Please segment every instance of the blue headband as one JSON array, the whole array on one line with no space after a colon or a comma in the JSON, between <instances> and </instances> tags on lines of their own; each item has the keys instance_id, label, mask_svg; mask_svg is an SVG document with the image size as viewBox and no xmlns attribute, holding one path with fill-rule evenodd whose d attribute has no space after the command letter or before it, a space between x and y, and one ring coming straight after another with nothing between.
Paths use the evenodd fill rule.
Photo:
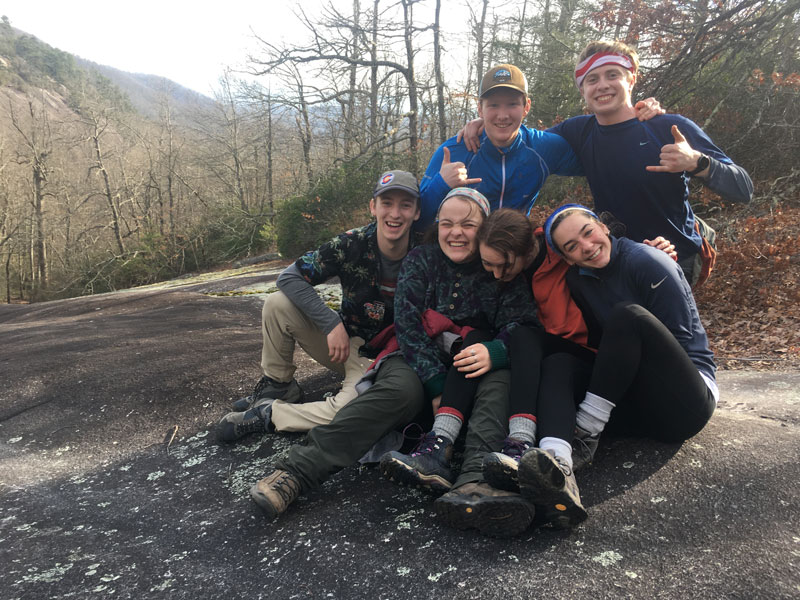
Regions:
<instances>
[{"instance_id":1,"label":"blue headband","mask_svg":"<svg viewBox=\"0 0 800 600\"><path fill-rule=\"evenodd\" d=\"M544 226L544 231L547 244L556 252L561 255L562 253L556 246L552 239L551 230L556 217L560 214L566 211L578 211L583 212L600 221L599 217L590 209L582 205L576 204L566 204L556 209L546 220Z\"/></svg>"}]
</instances>

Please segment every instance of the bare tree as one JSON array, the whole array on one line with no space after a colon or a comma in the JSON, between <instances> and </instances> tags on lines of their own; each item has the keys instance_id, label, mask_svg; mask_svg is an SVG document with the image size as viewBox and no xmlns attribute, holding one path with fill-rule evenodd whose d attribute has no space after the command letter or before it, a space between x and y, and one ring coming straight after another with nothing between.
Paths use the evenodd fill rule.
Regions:
<instances>
[{"instance_id":1,"label":"bare tree","mask_svg":"<svg viewBox=\"0 0 800 600\"><path fill-rule=\"evenodd\" d=\"M50 170L48 160L52 150L52 139L48 114L42 107L36 107L33 97L27 96L27 124L23 122L9 99L8 110L11 123L21 142L17 147L17 162L28 166L30 170L30 181L32 220L30 243L30 272L34 284L40 288L46 288L48 283L48 271L45 224L45 199L49 194L46 187Z\"/></svg>"},{"instance_id":2,"label":"bare tree","mask_svg":"<svg viewBox=\"0 0 800 600\"><path fill-rule=\"evenodd\" d=\"M436 0L434 29L434 69L436 85L436 90L438 118L439 143L444 143L448 137L447 132L447 121L445 109L444 84L441 61L441 37L440 22L441 0Z\"/></svg>"},{"instance_id":3,"label":"bare tree","mask_svg":"<svg viewBox=\"0 0 800 600\"><path fill-rule=\"evenodd\" d=\"M91 144L95 162L89 169L89 175L95 170L100 174L103 186L102 194L107 203L112 220L111 225L118 250L120 255L124 255L126 250L121 231L120 220L119 196L113 191L101 144L101 140L108 127L109 122L106 112L95 113L92 109L85 111L84 124L89 127L88 138Z\"/></svg>"}]
</instances>

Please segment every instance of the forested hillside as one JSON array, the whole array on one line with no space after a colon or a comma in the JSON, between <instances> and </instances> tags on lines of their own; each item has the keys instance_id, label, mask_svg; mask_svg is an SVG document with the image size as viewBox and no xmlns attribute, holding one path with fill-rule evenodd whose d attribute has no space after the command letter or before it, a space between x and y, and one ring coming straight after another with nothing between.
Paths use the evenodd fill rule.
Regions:
<instances>
[{"instance_id":1,"label":"forested hillside","mask_svg":"<svg viewBox=\"0 0 800 600\"><path fill-rule=\"evenodd\" d=\"M247 78L230 72L221 77L214 99L205 99L160 78L125 73L84 61L53 48L4 19L0 27L0 299L7 302L38 300L117 289L202 269L274 247L291 256L368 217L364 206L378 171L402 166L421 175L434 148L475 114L475 94L480 73L498 62L514 62L527 74L533 105L527 124L542 128L583 111L571 77L575 59L587 39L616 37L638 45L643 69L636 92L639 98L655 95L667 109L695 119L736 162L748 169L757 186L757 202L736 217L758 220L781 206L797 205L800 180L800 0L737 0L721 2L658 0L607 2L470 0L471 25L459 35L443 35L438 21L448 18L440 0L401 0L397 2L331 2L318 17L303 17L308 36L283 47L262 39L260 51L249 58ZM542 207L588 196L582 181L553 177L541 194ZM734 213L710 193L697 193L698 211L724 234ZM424 21L416 15L424 8L435 16ZM468 57L453 68L454 57Z\"/></svg>"}]
</instances>

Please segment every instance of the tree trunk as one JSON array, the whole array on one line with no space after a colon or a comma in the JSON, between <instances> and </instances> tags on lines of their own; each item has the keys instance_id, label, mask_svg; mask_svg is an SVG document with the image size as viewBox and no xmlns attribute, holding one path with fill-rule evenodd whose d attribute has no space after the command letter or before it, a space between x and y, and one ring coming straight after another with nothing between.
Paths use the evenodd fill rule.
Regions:
<instances>
[{"instance_id":1,"label":"tree trunk","mask_svg":"<svg viewBox=\"0 0 800 600\"><path fill-rule=\"evenodd\" d=\"M444 143L448 137L446 118L444 91L444 84L441 65L441 43L440 18L441 0L436 0L434 32L434 64L436 84L438 117L439 144Z\"/></svg>"},{"instance_id":2,"label":"tree trunk","mask_svg":"<svg viewBox=\"0 0 800 600\"><path fill-rule=\"evenodd\" d=\"M411 172L418 176L418 158L417 154L418 146L418 92L416 87L414 65L414 52L413 35L414 31L413 18L413 5L417 0L401 0L404 14L404 37L406 50L407 66L405 76L408 87L408 94L409 106L408 117L409 139L410 165Z\"/></svg>"},{"instance_id":3,"label":"tree trunk","mask_svg":"<svg viewBox=\"0 0 800 600\"><path fill-rule=\"evenodd\" d=\"M96 166L102 176L104 187L104 193L112 218L112 226L118 249L121 255L126 254L125 246L121 234L119 211L111 188L110 179L103 160L103 156L100 145L100 141L101 129L96 119L93 119L94 129L91 137L94 149L96 162Z\"/></svg>"},{"instance_id":4,"label":"tree trunk","mask_svg":"<svg viewBox=\"0 0 800 600\"><path fill-rule=\"evenodd\" d=\"M34 212L34 226L32 271L33 279L39 288L46 288L48 281L48 272L47 268L43 202L44 198L43 187L46 177L44 163L37 157L33 164L33 171L32 175L34 198L33 206Z\"/></svg>"}]
</instances>

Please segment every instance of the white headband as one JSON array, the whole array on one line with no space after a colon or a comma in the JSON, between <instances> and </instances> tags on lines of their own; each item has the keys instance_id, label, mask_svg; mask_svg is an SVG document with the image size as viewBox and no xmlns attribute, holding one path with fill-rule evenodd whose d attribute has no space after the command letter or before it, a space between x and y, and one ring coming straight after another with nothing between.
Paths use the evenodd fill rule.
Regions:
<instances>
[{"instance_id":1,"label":"white headband","mask_svg":"<svg viewBox=\"0 0 800 600\"><path fill-rule=\"evenodd\" d=\"M609 52L598 52L588 57L577 65L575 72L575 79L576 85L579 89L588 72L595 68L608 64L616 64L634 73L634 67L632 62L629 57L621 54Z\"/></svg>"}]
</instances>

